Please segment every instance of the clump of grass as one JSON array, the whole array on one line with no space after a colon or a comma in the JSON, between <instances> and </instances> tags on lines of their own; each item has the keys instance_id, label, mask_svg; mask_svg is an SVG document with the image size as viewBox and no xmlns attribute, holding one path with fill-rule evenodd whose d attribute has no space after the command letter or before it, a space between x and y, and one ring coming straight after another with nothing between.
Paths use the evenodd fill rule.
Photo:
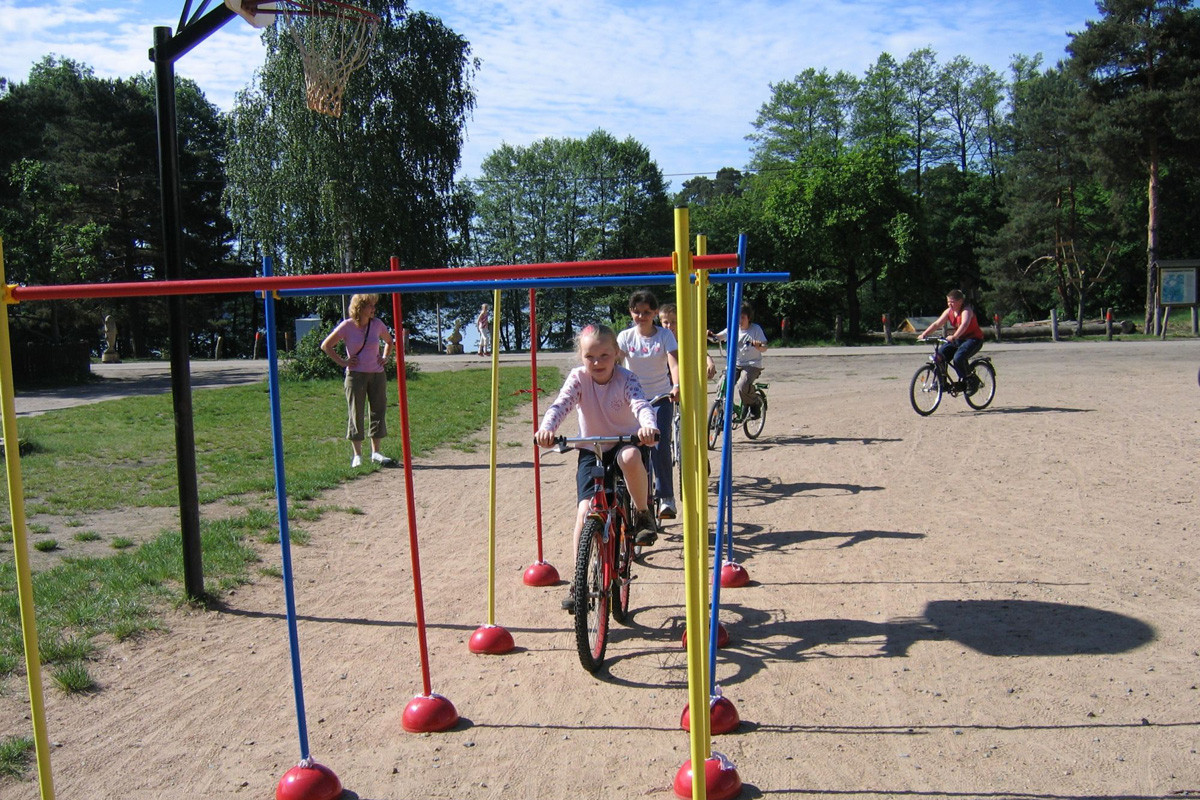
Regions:
<instances>
[{"instance_id":1,"label":"clump of grass","mask_svg":"<svg viewBox=\"0 0 1200 800\"><path fill-rule=\"evenodd\" d=\"M50 637L43 637L44 640L39 643L39 649L42 660L47 663L62 663L81 662L92 657L97 647L89 638L76 636L63 636L55 635Z\"/></svg>"},{"instance_id":2,"label":"clump of grass","mask_svg":"<svg viewBox=\"0 0 1200 800\"><path fill-rule=\"evenodd\" d=\"M120 550L129 548L135 545L135 541L127 537L114 537L110 544L112 548Z\"/></svg>"},{"instance_id":3,"label":"clump of grass","mask_svg":"<svg viewBox=\"0 0 1200 800\"><path fill-rule=\"evenodd\" d=\"M122 642L142 635L153 630L162 630L162 626L155 619L139 618L132 619L120 619L108 626L108 633L117 641Z\"/></svg>"},{"instance_id":4,"label":"clump of grass","mask_svg":"<svg viewBox=\"0 0 1200 800\"><path fill-rule=\"evenodd\" d=\"M39 534L47 533L51 530L47 524L35 523L27 525L29 532Z\"/></svg>"},{"instance_id":5,"label":"clump of grass","mask_svg":"<svg viewBox=\"0 0 1200 800\"><path fill-rule=\"evenodd\" d=\"M311 540L311 536L308 532L298 528L289 527L289 540L292 545L299 546L307 546ZM266 544L280 544L280 536L278 528L273 529L263 530L260 535L259 540Z\"/></svg>"},{"instance_id":6,"label":"clump of grass","mask_svg":"<svg viewBox=\"0 0 1200 800\"><path fill-rule=\"evenodd\" d=\"M87 693L96 690L96 685L83 661L73 661L51 670L51 677L54 682L64 693L71 694Z\"/></svg>"},{"instance_id":7,"label":"clump of grass","mask_svg":"<svg viewBox=\"0 0 1200 800\"><path fill-rule=\"evenodd\" d=\"M88 542L100 540L102 536L97 532L89 530L87 531L82 531L75 534L73 538L77 541L82 542Z\"/></svg>"},{"instance_id":8,"label":"clump of grass","mask_svg":"<svg viewBox=\"0 0 1200 800\"><path fill-rule=\"evenodd\" d=\"M66 521L65 524L68 527L81 527L85 524L82 520L72 518Z\"/></svg>"},{"instance_id":9,"label":"clump of grass","mask_svg":"<svg viewBox=\"0 0 1200 800\"><path fill-rule=\"evenodd\" d=\"M0 776L21 779L33 762L34 743L33 738L13 736L0 739Z\"/></svg>"},{"instance_id":10,"label":"clump of grass","mask_svg":"<svg viewBox=\"0 0 1200 800\"><path fill-rule=\"evenodd\" d=\"M282 578L283 574L282 569L276 565L267 566L259 568L258 574L265 577L277 578Z\"/></svg>"},{"instance_id":11,"label":"clump of grass","mask_svg":"<svg viewBox=\"0 0 1200 800\"><path fill-rule=\"evenodd\" d=\"M51 538L37 541L33 546L38 552L51 552L58 549L58 543L56 539Z\"/></svg>"}]
</instances>

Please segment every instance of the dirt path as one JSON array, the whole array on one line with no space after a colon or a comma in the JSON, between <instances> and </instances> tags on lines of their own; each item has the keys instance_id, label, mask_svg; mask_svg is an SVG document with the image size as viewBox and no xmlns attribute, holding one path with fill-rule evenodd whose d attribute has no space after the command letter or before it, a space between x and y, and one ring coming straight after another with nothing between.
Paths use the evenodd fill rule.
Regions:
<instances>
[{"instance_id":1,"label":"dirt path","mask_svg":"<svg viewBox=\"0 0 1200 800\"><path fill-rule=\"evenodd\" d=\"M1200 438L1199 342L988 346L999 373L995 407L977 414L952 397L930 418L919 418L907 405L908 380L923 356L917 348L847 354L768 355L771 411L760 442L735 434L736 551L754 582L723 594L722 619L733 639L718 659L717 679L744 719L741 731L713 739L738 767L747 797L1160 798L1200 795L1200 588L1197 581L1196 443ZM529 420L521 417L502 428L498 475L496 621L513 633L518 649L505 656L471 656L466 640L486 618L488 455L450 451L420 462L414 476L433 688L453 700L464 722L448 734L410 735L399 724L404 707L421 688L401 472L382 470L334 493L331 502L363 509L306 525L312 544L293 553L311 751L361 800L420 798L557 798L670 797L670 783L689 751L678 721L686 700L679 526L674 526L637 571L632 626L614 626L606 670L594 678L581 670L559 601L563 588L528 589L520 577L535 555ZM83 699L47 693L55 786L62 798L266 798L299 755L280 583L264 579L231 595L222 611L169 613L169 633L109 648L92 672L104 690ZM543 457L546 558L565 574L574 467L570 458ZM12 681L0 699L0 736L29 732L23 684ZM35 784L0 780L5 800L33 800Z\"/></svg>"}]
</instances>

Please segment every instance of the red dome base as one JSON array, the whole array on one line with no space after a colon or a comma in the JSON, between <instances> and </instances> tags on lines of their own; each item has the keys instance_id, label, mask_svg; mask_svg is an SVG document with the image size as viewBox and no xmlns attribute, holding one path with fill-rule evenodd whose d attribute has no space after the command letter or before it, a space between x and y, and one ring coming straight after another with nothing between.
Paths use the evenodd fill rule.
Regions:
<instances>
[{"instance_id":1,"label":"red dome base","mask_svg":"<svg viewBox=\"0 0 1200 800\"><path fill-rule=\"evenodd\" d=\"M735 767L726 757L715 752L705 761L704 770L706 789L705 796L710 800L731 800L741 793L742 783ZM673 785L674 794L682 800L689 800L692 796L693 774L692 763L689 759L677 772Z\"/></svg>"},{"instance_id":2,"label":"red dome base","mask_svg":"<svg viewBox=\"0 0 1200 800\"><path fill-rule=\"evenodd\" d=\"M334 800L342 795L342 786L340 780L329 768L309 760L290 769L279 782L276 791L276 800Z\"/></svg>"},{"instance_id":3,"label":"red dome base","mask_svg":"<svg viewBox=\"0 0 1200 800\"><path fill-rule=\"evenodd\" d=\"M525 570L523 578L524 584L528 586L541 587L556 585L560 580L559 574L555 567L544 561L539 561L534 563Z\"/></svg>"},{"instance_id":4,"label":"red dome base","mask_svg":"<svg viewBox=\"0 0 1200 800\"><path fill-rule=\"evenodd\" d=\"M407 732L415 733L438 732L448 730L458 723L459 716L452 702L440 695L433 693L429 695L419 695L413 698L406 707L402 716L402 726Z\"/></svg>"},{"instance_id":5,"label":"red dome base","mask_svg":"<svg viewBox=\"0 0 1200 800\"><path fill-rule=\"evenodd\" d=\"M747 571L739 564L735 562L729 561L722 566L720 578L720 584L722 588L739 588L747 585L750 579Z\"/></svg>"},{"instance_id":6,"label":"red dome base","mask_svg":"<svg viewBox=\"0 0 1200 800\"><path fill-rule=\"evenodd\" d=\"M503 654L511 651L515 646L513 638L509 632L501 626L493 625L484 625L476 630L469 641L469 648L472 653L481 654Z\"/></svg>"},{"instance_id":7,"label":"red dome base","mask_svg":"<svg viewBox=\"0 0 1200 800\"><path fill-rule=\"evenodd\" d=\"M728 645L730 637L723 624L718 622L717 637L717 647L722 648ZM681 639L682 646L686 648L687 646L687 633L685 629Z\"/></svg>"},{"instance_id":8,"label":"red dome base","mask_svg":"<svg viewBox=\"0 0 1200 800\"><path fill-rule=\"evenodd\" d=\"M734 704L722 695L711 698L710 705L710 733L716 735L734 732L740 725L740 718ZM690 731L690 704L686 706L681 716L681 728L686 731Z\"/></svg>"}]
</instances>

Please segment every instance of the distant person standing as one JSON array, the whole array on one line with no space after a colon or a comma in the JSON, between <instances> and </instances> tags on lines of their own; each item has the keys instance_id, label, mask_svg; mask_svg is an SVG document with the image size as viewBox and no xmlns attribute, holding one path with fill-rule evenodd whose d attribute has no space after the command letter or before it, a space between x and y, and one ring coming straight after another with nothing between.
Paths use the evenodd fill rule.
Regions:
<instances>
[{"instance_id":1,"label":"distant person standing","mask_svg":"<svg viewBox=\"0 0 1200 800\"><path fill-rule=\"evenodd\" d=\"M490 333L491 325L489 304L483 303L480 311L476 319L476 324L479 336L479 342L477 354L480 356L488 355L490 351Z\"/></svg>"},{"instance_id":2,"label":"distant person standing","mask_svg":"<svg viewBox=\"0 0 1200 800\"><path fill-rule=\"evenodd\" d=\"M380 453L380 442L386 435L387 380L384 365L395 343L387 326L375 317L378 294L356 294L351 297L347 319L342 321L321 344L321 349L337 364L345 369L344 387L348 410L347 437L351 442L353 451L351 467L356 468L362 465L362 442L367 434L371 439L371 460L383 466L392 466L396 462ZM370 410L369 430L364 431L364 419L367 406ZM345 357L336 349L339 343L344 345Z\"/></svg>"}]
</instances>

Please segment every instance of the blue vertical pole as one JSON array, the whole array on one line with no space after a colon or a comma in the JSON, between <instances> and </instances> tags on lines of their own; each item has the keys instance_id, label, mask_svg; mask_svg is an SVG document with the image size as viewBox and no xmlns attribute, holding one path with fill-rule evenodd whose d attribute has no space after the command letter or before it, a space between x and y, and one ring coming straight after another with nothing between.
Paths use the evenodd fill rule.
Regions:
<instances>
[{"instance_id":1,"label":"blue vertical pole","mask_svg":"<svg viewBox=\"0 0 1200 800\"><path fill-rule=\"evenodd\" d=\"M310 760L310 755L303 694L292 563L291 559L286 487L285 480L279 379L277 357L278 353L274 296L270 291L264 292L269 388L275 483L285 596L292 676L302 764ZM272 263L270 257L263 257L263 277L272 276Z\"/></svg>"},{"instance_id":2,"label":"blue vertical pole","mask_svg":"<svg viewBox=\"0 0 1200 800\"><path fill-rule=\"evenodd\" d=\"M736 359L735 336L740 318L741 281L735 281L727 286L727 344L726 389L721 472L718 487L718 521L714 546L709 641L709 658L710 696L715 695L716 655L718 648L720 596L720 581L722 569L722 550L724 542L728 542L728 560L732 561L732 463L730 446L732 431L731 419L732 411L733 380ZM747 243L747 234L740 234L738 242L738 264L736 271L739 275L743 272Z\"/></svg>"},{"instance_id":3,"label":"blue vertical pole","mask_svg":"<svg viewBox=\"0 0 1200 800\"><path fill-rule=\"evenodd\" d=\"M724 473L727 487L727 509L728 521L726 541L727 545L727 561L734 561L732 529L733 525L732 490L732 454L730 448L727 457L729 461L729 470ZM729 312L730 320L730 331L739 330L742 299L744 290L744 281L737 281L732 287L732 301ZM745 271L748 237L744 233L739 235L737 254L738 258L738 265L735 271L740 277ZM731 441L732 435L732 430L727 435ZM732 398L732 390L727 393ZM731 369L730 377L735 373ZM731 361L736 362L736 355Z\"/></svg>"}]
</instances>

